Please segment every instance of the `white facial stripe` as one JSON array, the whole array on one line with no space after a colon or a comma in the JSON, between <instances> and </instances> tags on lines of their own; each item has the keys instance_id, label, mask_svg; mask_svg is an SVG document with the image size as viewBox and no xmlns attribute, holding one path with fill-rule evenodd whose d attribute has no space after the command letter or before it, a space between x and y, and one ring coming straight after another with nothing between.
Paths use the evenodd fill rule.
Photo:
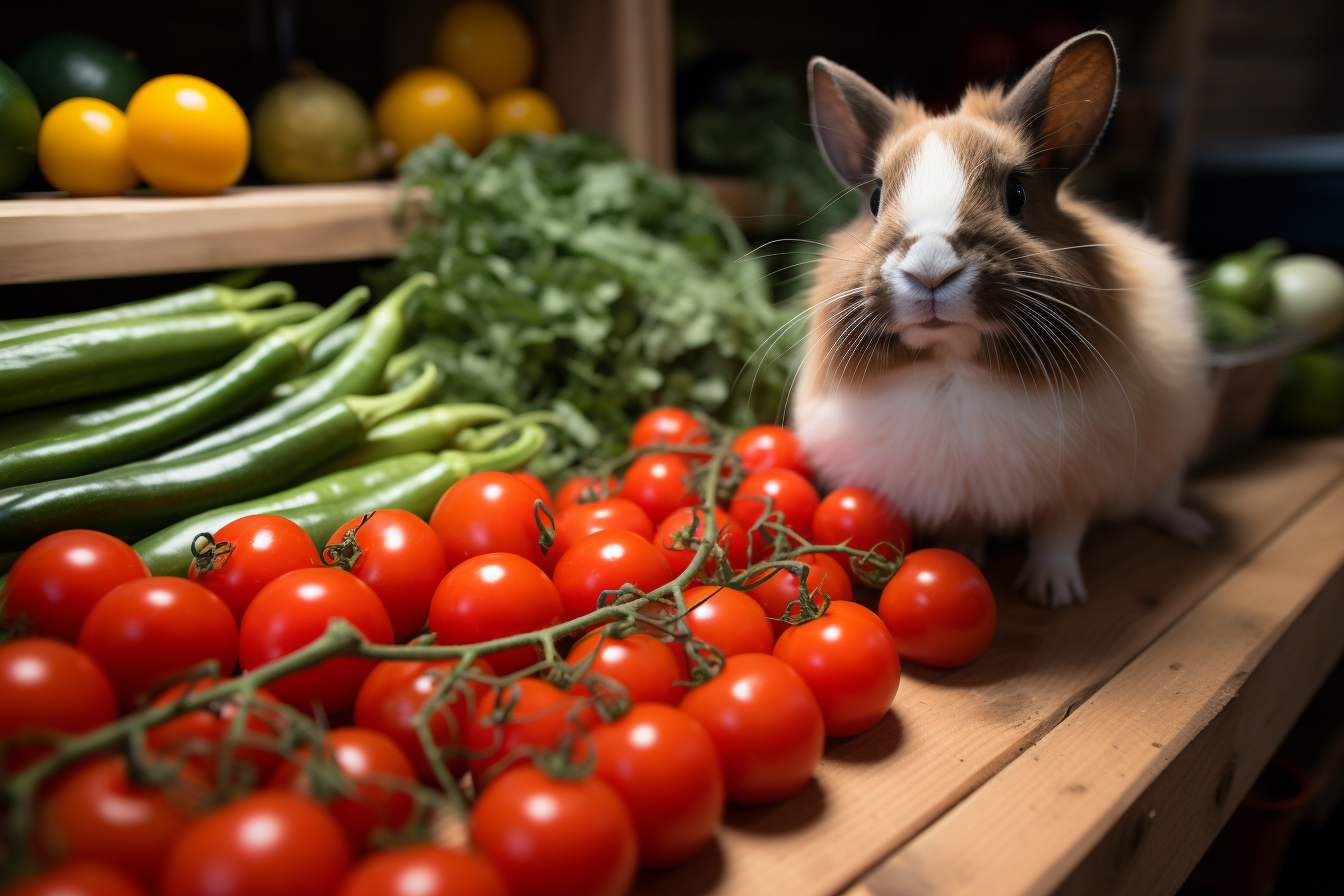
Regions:
<instances>
[{"instance_id":1,"label":"white facial stripe","mask_svg":"<svg viewBox=\"0 0 1344 896\"><path fill-rule=\"evenodd\" d=\"M905 176L899 192L899 203L907 236L916 238L925 234L938 234L949 235L956 232L959 221L959 210L966 188L966 176L960 161L952 150L935 134L930 134L923 140L913 163Z\"/></svg>"}]
</instances>

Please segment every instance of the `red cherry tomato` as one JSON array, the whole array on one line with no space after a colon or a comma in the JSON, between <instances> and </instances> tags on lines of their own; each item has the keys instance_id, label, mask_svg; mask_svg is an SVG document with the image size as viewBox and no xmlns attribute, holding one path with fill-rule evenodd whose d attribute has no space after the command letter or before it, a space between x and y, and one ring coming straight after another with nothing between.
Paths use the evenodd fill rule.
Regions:
<instances>
[{"instance_id":1,"label":"red cherry tomato","mask_svg":"<svg viewBox=\"0 0 1344 896\"><path fill-rule=\"evenodd\" d=\"M728 658L718 676L693 690L683 699L680 709L701 723L714 741L723 766L728 798L739 803L756 804L779 800L797 791L809 780L821 756L826 736L821 708L801 677L784 662L766 654L744 654Z\"/></svg>"},{"instance_id":2,"label":"red cherry tomato","mask_svg":"<svg viewBox=\"0 0 1344 896\"><path fill-rule=\"evenodd\" d=\"M440 583L434 594L429 613L429 626L439 644L471 644L543 629L564 621L564 609L554 585L536 565L519 556L505 553L492 553L473 557L454 568ZM486 655L491 666L501 675L507 675L525 668L543 657L538 646L526 645Z\"/></svg>"},{"instance_id":3,"label":"red cherry tomato","mask_svg":"<svg viewBox=\"0 0 1344 896\"><path fill-rule=\"evenodd\" d=\"M4 621L10 623L26 620L32 627L30 634L74 643L91 607L109 591L121 584L149 576L149 571L139 556L129 545L107 534L90 530L72 529L53 534L39 540L18 557L0 590L0 612Z\"/></svg>"},{"instance_id":4,"label":"red cherry tomato","mask_svg":"<svg viewBox=\"0 0 1344 896\"><path fill-rule=\"evenodd\" d=\"M265 585L279 576L297 569L322 567L318 553L307 533L297 523L280 516L262 514L243 517L226 525L213 534L215 558L207 572L201 572L194 563L187 570L187 577L209 589L223 600L239 622L250 602Z\"/></svg>"},{"instance_id":5,"label":"red cherry tomato","mask_svg":"<svg viewBox=\"0 0 1344 896\"><path fill-rule=\"evenodd\" d=\"M281 576L258 592L240 625L240 662L244 673L295 651L322 636L332 618L346 619L373 644L392 643L392 626L386 610L370 587L351 574L338 569L300 569ZM361 684L374 666L373 661L344 656L334 657L270 683L271 690L285 702L308 713L319 702L329 717L351 708Z\"/></svg>"},{"instance_id":6,"label":"red cherry tomato","mask_svg":"<svg viewBox=\"0 0 1344 896\"><path fill-rule=\"evenodd\" d=\"M516 768L501 776L478 800L471 813L472 838L503 876L512 896L622 896L630 889L637 869L637 837L628 811L611 787L597 778L557 781L533 768Z\"/></svg>"},{"instance_id":7,"label":"red cherry tomato","mask_svg":"<svg viewBox=\"0 0 1344 896\"><path fill-rule=\"evenodd\" d=\"M685 685L678 686L677 682L686 680L674 654L667 644L646 633L636 633L623 638L607 637L588 671L616 680L624 687L631 703L657 702L674 706L678 704L685 692ZM595 631L584 636L571 649L566 661L573 667L596 650L603 633Z\"/></svg>"},{"instance_id":8,"label":"red cherry tomato","mask_svg":"<svg viewBox=\"0 0 1344 896\"><path fill-rule=\"evenodd\" d=\"M239 707L237 698L214 702L207 707L183 713L147 730L146 743L152 751L168 758L185 754L206 780L213 784L218 770L219 748L224 742ZM251 738L277 740L284 726L278 708L281 701L264 688L257 688L256 699L249 706L246 734ZM240 745L233 752L232 762L250 767L249 781L265 781L280 761L279 753L257 746ZM154 701L155 706L172 704L190 690L205 690L213 686L213 682L202 680L190 683L182 683L169 688Z\"/></svg>"},{"instance_id":9,"label":"red cherry tomato","mask_svg":"<svg viewBox=\"0 0 1344 896\"><path fill-rule=\"evenodd\" d=\"M745 592L761 606L778 636L791 627L790 623L781 621L786 615L796 620L799 615L799 606L789 606L800 599L799 578L787 569L779 569L771 574L769 570L753 576L747 583L753 585ZM795 557L794 561L803 563L808 567L807 586L817 605L821 606L827 596L832 602L853 600L852 585L838 563L828 553L813 553Z\"/></svg>"},{"instance_id":10,"label":"red cherry tomato","mask_svg":"<svg viewBox=\"0 0 1344 896\"><path fill-rule=\"evenodd\" d=\"M489 553L506 552L523 557L546 571L554 565L541 554L534 506L539 497L530 486L508 473L482 472L465 477L447 490L431 514L430 524L439 537L450 570L469 558Z\"/></svg>"},{"instance_id":11,"label":"red cherry tomato","mask_svg":"<svg viewBox=\"0 0 1344 896\"><path fill-rule=\"evenodd\" d=\"M349 570L371 588L387 609L393 628L394 639L399 642L406 641L424 626L433 592L448 571L438 537L433 529L416 515L403 510L383 509L375 511L366 521L362 517L349 521L332 535L329 544L341 543L351 531L359 552Z\"/></svg>"},{"instance_id":12,"label":"red cherry tomato","mask_svg":"<svg viewBox=\"0 0 1344 896\"><path fill-rule=\"evenodd\" d=\"M542 499L547 506L552 508L556 507L555 501L549 489L546 485L540 478L529 472L528 471L514 471L512 475L532 487L538 497Z\"/></svg>"},{"instance_id":13,"label":"red cherry tomato","mask_svg":"<svg viewBox=\"0 0 1344 896\"><path fill-rule=\"evenodd\" d=\"M560 513L556 520L555 531L555 542L549 553L559 562L572 547L585 537L599 531L622 530L633 533L646 541L652 541L655 529L648 516L640 506L623 498L615 497L588 503L572 505Z\"/></svg>"},{"instance_id":14,"label":"red cherry tomato","mask_svg":"<svg viewBox=\"0 0 1344 896\"><path fill-rule=\"evenodd\" d=\"M72 862L45 872L33 878L21 882L16 886L6 891L7 896L146 896L146 890L137 882L123 873L107 865L93 862Z\"/></svg>"},{"instance_id":15,"label":"red cherry tomato","mask_svg":"<svg viewBox=\"0 0 1344 896\"><path fill-rule=\"evenodd\" d=\"M954 551L930 547L909 554L896 574L883 590L878 611L893 637L900 655L910 661L937 668L949 668L965 665L981 655L991 642L996 626L996 608L992 592L983 574L968 558Z\"/></svg>"},{"instance_id":16,"label":"red cherry tomato","mask_svg":"<svg viewBox=\"0 0 1344 896\"><path fill-rule=\"evenodd\" d=\"M732 450L741 457L743 468L750 472L755 472L773 469L790 469L810 480L813 476L800 443L790 430L776 425L758 425L746 430L733 441Z\"/></svg>"},{"instance_id":17,"label":"red cherry tomato","mask_svg":"<svg viewBox=\"0 0 1344 896\"><path fill-rule=\"evenodd\" d=\"M697 523L694 533L696 538L702 538L704 533L704 510L687 507L676 510L661 523L654 536L654 544L666 559L673 577L678 576L689 567L697 550L692 547L678 547L677 533L691 524L693 516ZM748 561L748 535L721 506L717 511L716 518L719 528L717 543L724 549L729 564L736 570L746 568ZM705 571L709 572L713 564L712 560Z\"/></svg>"},{"instance_id":18,"label":"red cherry tomato","mask_svg":"<svg viewBox=\"0 0 1344 896\"><path fill-rule=\"evenodd\" d=\"M218 809L191 825L174 844L164 863L159 896L287 896L336 893L350 864L349 850L338 824L317 803L300 795L274 790L254 793Z\"/></svg>"},{"instance_id":19,"label":"red cherry tomato","mask_svg":"<svg viewBox=\"0 0 1344 896\"><path fill-rule=\"evenodd\" d=\"M631 815L637 832L641 863L654 868L666 868L693 856L711 840L725 808L725 784L714 742L700 723L686 714L664 705L639 703L614 723L599 726L591 733L597 754L596 774L618 793Z\"/></svg>"},{"instance_id":20,"label":"red cherry tomato","mask_svg":"<svg viewBox=\"0 0 1344 896\"><path fill-rule=\"evenodd\" d=\"M561 599L567 619L575 619L595 611L599 596L605 591L620 589L626 583L648 592L669 582L673 577L664 555L646 539L625 530L606 530L591 534L578 541L560 560L555 568L554 583Z\"/></svg>"},{"instance_id":21,"label":"red cherry tomato","mask_svg":"<svg viewBox=\"0 0 1344 896\"><path fill-rule=\"evenodd\" d=\"M382 851L371 855L350 871L337 896L509 896L505 882L497 870L484 858L434 846L420 845Z\"/></svg>"},{"instance_id":22,"label":"red cherry tomato","mask_svg":"<svg viewBox=\"0 0 1344 896\"><path fill-rule=\"evenodd\" d=\"M557 512L562 511L574 503L597 500L617 494L619 487L619 480L613 475L606 476L605 487L596 476L582 475L570 479L556 492L555 499Z\"/></svg>"},{"instance_id":23,"label":"red cherry tomato","mask_svg":"<svg viewBox=\"0 0 1344 896\"><path fill-rule=\"evenodd\" d=\"M841 737L857 734L875 725L890 708L900 683L900 664L895 643L879 616L855 602L833 602L822 617L793 627L781 635L774 649L774 656L786 663L802 677L820 705L828 736Z\"/></svg>"},{"instance_id":24,"label":"red cherry tomato","mask_svg":"<svg viewBox=\"0 0 1344 896\"><path fill-rule=\"evenodd\" d=\"M744 653L771 653L775 639L774 631L760 604L743 592L721 586L700 586L686 590L684 594L685 603L690 611L684 621L694 636L718 648L728 657Z\"/></svg>"},{"instance_id":25,"label":"red cherry tomato","mask_svg":"<svg viewBox=\"0 0 1344 896\"><path fill-rule=\"evenodd\" d=\"M673 445L685 445L706 444L710 443L710 435L704 424L688 411L675 407L661 407L648 411L637 420L631 432L629 448L649 447L662 444Z\"/></svg>"},{"instance_id":26,"label":"red cherry tomato","mask_svg":"<svg viewBox=\"0 0 1344 896\"><path fill-rule=\"evenodd\" d=\"M629 500L640 506L652 521L662 520L679 507L687 506L697 503L697 496L689 492L691 476L691 466L685 455L676 454L650 454L638 458L629 466L618 496Z\"/></svg>"},{"instance_id":27,"label":"red cherry tomato","mask_svg":"<svg viewBox=\"0 0 1344 896\"><path fill-rule=\"evenodd\" d=\"M773 469L750 474L742 481L729 506L731 517L752 534L753 559L764 555L767 546L773 542L773 531L764 537L755 529L769 510L771 522L781 522L807 540L811 540L813 519L820 501L815 488L804 478L793 470Z\"/></svg>"},{"instance_id":28,"label":"red cherry tomato","mask_svg":"<svg viewBox=\"0 0 1344 896\"><path fill-rule=\"evenodd\" d=\"M383 783L389 779L400 779L410 783L416 779L408 758L391 739L379 732L365 728L344 727L331 729L325 736L325 748L332 762L354 785L353 796L339 796L326 807L346 835L352 854L360 855L369 847L371 834L379 828L394 832L400 830L410 818L413 805L409 792ZM308 773L300 766L312 760L312 748L305 747L277 768L268 786L312 796L312 782Z\"/></svg>"},{"instance_id":29,"label":"red cherry tomato","mask_svg":"<svg viewBox=\"0 0 1344 896\"><path fill-rule=\"evenodd\" d=\"M107 672L123 708L133 708L138 697L153 690L171 676L207 660L214 660L221 675L232 674L238 654L237 623L225 603L201 585L176 577L153 577L130 581L111 590L90 611L80 632L79 646Z\"/></svg>"},{"instance_id":30,"label":"red cherry tomato","mask_svg":"<svg viewBox=\"0 0 1344 896\"><path fill-rule=\"evenodd\" d=\"M901 514L876 493L864 488L852 487L834 490L820 502L813 520L813 542L817 544L839 544L848 540L848 547L866 551L884 542L903 550L911 543L909 525ZM863 584L851 567L859 558L853 557L841 564L855 585ZM889 548L884 548L878 553L893 559L895 555Z\"/></svg>"},{"instance_id":31,"label":"red cherry tomato","mask_svg":"<svg viewBox=\"0 0 1344 896\"><path fill-rule=\"evenodd\" d=\"M52 747L37 742L19 743L17 739L43 734L76 734L86 732L111 722L117 717L117 706L112 684L101 668L84 652L63 642L45 638L19 638L0 645L0 741L8 742L0 757L0 778L13 774L50 752Z\"/></svg>"},{"instance_id":32,"label":"red cherry tomato","mask_svg":"<svg viewBox=\"0 0 1344 896\"><path fill-rule=\"evenodd\" d=\"M437 661L385 661L378 664L365 680L356 699L353 716L356 725L380 732L396 743L411 761L421 781L430 785L437 781L413 724L415 716L434 693L442 678L457 666L458 660ZM430 717L430 732L435 744L449 748L461 742L462 734L477 704L490 690L487 685L463 679L454 685ZM467 771L466 760L461 757L447 760L450 771L457 778ZM472 667L486 675L492 675L494 670L484 661L478 659Z\"/></svg>"},{"instance_id":33,"label":"red cherry tomato","mask_svg":"<svg viewBox=\"0 0 1344 896\"><path fill-rule=\"evenodd\" d=\"M521 754L518 749L525 746L545 750L556 749L565 733L578 735L582 727L597 724L597 715L591 706L579 706L579 694L562 691L549 683L533 678L523 678L507 686L501 696L493 690L480 700L474 718L465 731L464 744L471 754L470 769L478 788L488 783L504 771L518 765L531 765L531 758ZM511 706L507 719L500 721L495 710Z\"/></svg>"},{"instance_id":34,"label":"red cherry tomato","mask_svg":"<svg viewBox=\"0 0 1344 896\"><path fill-rule=\"evenodd\" d=\"M205 781L190 767L184 768L175 786L168 790L133 786L128 779L124 756L109 756L90 759L58 779L40 805L37 820L39 851L49 858L100 862L132 877L151 890L156 888L159 870L173 841L191 824L193 813L203 807L209 791Z\"/></svg>"}]
</instances>

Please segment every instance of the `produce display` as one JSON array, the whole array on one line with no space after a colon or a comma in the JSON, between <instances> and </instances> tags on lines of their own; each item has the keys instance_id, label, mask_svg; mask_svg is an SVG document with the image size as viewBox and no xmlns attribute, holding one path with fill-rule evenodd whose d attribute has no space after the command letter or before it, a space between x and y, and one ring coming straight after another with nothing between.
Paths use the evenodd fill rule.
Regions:
<instances>
[{"instance_id":1,"label":"produce display","mask_svg":"<svg viewBox=\"0 0 1344 896\"><path fill-rule=\"evenodd\" d=\"M898 511L861 489L819 497L792 433L769 425L734 433L676 407L643 414L623 455L570 475L563 510L544 482L514 469L542 449L540 424L487 406L465 406L434 422L449 450L396 455L338 471L257 502L212 510L131 546L105 533L72 527L43 537L22 552L0 591L9 640L0 645L0 789L5 801L6 870L37 887L98 874L133 893L381 893L404 873L474 884L483 893L624 893L639 867L667 868L697 856L714 837L728 801L750 805L782 800L809 782L830 738L860 734L887 714L898 691L903 651L934 667L970 663L988 646L996 620L983 575L960 555L936 550L906 551L909 530ZM363 296L350 296L322 314L292 327L298 355L335 328ZM653 489L639 478L652 460L684 474ZM425 501L387 501L398 483L419 476ZM235 833L262 820L275 832L245 849ZM137 807L135 812L99 813L108 798ZM864 605L865 588L881 588L878 614Z\"/></svg>"}]
</instances>

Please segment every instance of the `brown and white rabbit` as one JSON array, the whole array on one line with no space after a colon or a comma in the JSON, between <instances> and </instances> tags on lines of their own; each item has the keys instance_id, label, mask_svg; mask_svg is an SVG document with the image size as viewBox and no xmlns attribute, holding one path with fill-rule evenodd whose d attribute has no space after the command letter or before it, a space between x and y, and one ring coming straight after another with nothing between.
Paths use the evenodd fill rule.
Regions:
<instances>
[{"instance_id":1,"label":"brown and white rabbit","mask_svg":"<svg viewBox=\"0 0 1344 896\"><path fill-rule=\"evenodd\" d=\"M792 411L798 434L824 482L864 486L885 495L922 531L978 554L985 533L1027 530L1029 553L1016 585L1035 603L1059 608L1086 599L1077 552L1091 518L1144 514L1177 537L1200 541L1210 532L1207 522L1178 503L1185 467L1203 443L1211 408L1194 300L1171 248L1070 195L1068 176L1088 160L1111 114L1119 80L1114 46L1108 34L1094 30L1067 41L1029 71L1013 89L968 89L955 113L934 117L910 97L889 98L855 73L819 56L808 67L813 126L823 154L839 178L870 197L869 209L830 238L817 265L808 336Z\"/></svg>"}]
</instances>

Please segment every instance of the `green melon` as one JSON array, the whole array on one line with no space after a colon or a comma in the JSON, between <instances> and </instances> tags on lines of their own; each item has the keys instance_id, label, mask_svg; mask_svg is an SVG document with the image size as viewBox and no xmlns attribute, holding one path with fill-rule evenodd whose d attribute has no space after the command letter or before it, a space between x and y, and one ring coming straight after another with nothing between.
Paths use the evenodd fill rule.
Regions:
<instances>
[{"instance_id":1,"label":"green melon","mask_svg":"<svg viewBox=\"0 0 1344 896\"><path fill-rule=\"evenodd\" d=\"M12 191L22 183L31 169L35 159L37 139L41 118L34 96L22 79L8 66L0 61L0 193Z\"/></svg>"},{"instance_id":2,"label":"green melon","mask_svg":"<svg viewBox=\"0 0 1344 896\"><path fill-rule=\"evenodd\" d=\"M148 79L145 70L124 51L107 41L93 35L72 31L61 31L47 34L29 43L13 59L14 68L30 87L44 113L57 104L72 97L95 97L106 101L124 110L132 95Z\"/></svg>"}]
</instances>

